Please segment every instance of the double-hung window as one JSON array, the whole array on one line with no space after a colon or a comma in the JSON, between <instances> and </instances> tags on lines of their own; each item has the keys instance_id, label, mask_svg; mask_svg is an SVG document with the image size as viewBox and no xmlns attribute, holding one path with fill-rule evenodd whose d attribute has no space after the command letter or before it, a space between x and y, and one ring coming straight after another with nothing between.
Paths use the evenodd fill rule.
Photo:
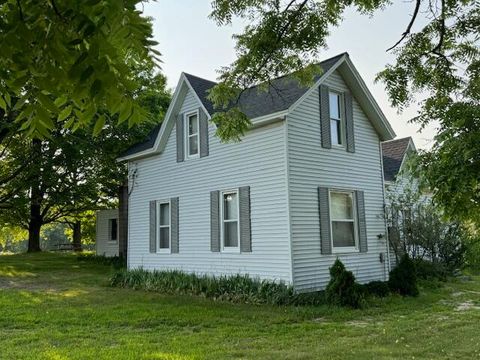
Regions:
<instances>
[{"instance_id":1,"label":"double-hung window","mask_svg":"<svg viewBox=\"0 0 480 360\"><path fill-rule=\"evenodd\" d=\"M171 225L170 201L158 201L157 204L157 225L158 223L157 240L158 248L159 252L170 252Z\"/></svg>"},{"instance_id":2,"label":"double-hung window","mask_svg":"<svg viewBox=\"0 0 480 360\"><path fill-rule=\"evenodd\" d=\"M239 211L238 190L228 191L221 192L221 229L222 247L223 251L239 251Z\"/></svg>"},{"instance_id":3,"label":"double-hung window","mask_svg":"<svg viewBox=\"0 0 480 360\"><path fill-rule=\"evenodd\" d=\"M188 158L199 157L199 115L198 111L192 113L186 114L185 119L186 124L185 128L186 138L185 140L186 152Z\"/></svg>"},{"instance_id":4,"label":"double-hung window","mask_svg":"<svg viewBox=\"0 0 480 360\"><path fill-rule=\"evenodd\" d=\"M332 145L342 146L344 143L344 128L343 119L342 94L337 92L329 91L329 101L330 123L330 127L331 141Z\"/></svg>"},{"instance_id":5,"label":"double-hung window","mask_svg":"<svg viewBox=\"0 0 480 360\"><path fill-rule=\"evenodd\" d=\"M338 251L347 250L355 250L358 248L356 215L355 204L355 197L353 191L330 190L330 218L331 224L332 246L333 249Z\"/></svg>"}]
</instances>

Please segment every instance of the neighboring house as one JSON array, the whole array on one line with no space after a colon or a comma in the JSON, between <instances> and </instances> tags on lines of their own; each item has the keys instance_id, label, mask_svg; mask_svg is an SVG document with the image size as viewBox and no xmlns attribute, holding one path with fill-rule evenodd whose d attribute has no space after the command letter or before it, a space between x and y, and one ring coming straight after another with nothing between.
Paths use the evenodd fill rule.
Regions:
<instances>
[{"instance_id":1,"label":"neighboring house","mask_svg":"<svg viewBox=\"0 0 480 360\"><path fill-rule=\"evenodd\" d=\"M256 277L289 283L299 291L323 289L330 279L329 268L338 256L361 282L386 279L388 275L386 228L383 216L384 188L380 142L392 139L395 134L346 53L322 62L323 74L316 78L313 87L303 87L289 76L274 80L268 93L254 87L244 92L239 101L240 107L252 122L252 126L239 143L221 143L215 134L215 127L209 120L215 111L206 94L216 83L187 74L182 74L162 125L157 127L144 143L134 146L118 160L128 161L129 174L128 233L128 268L173 269L218 276L241 273Z\"/></svg>"},{"instance_id":2,"label":"neighboring house","mask_svg":"<svg viewBox=\"0 0 480 360\"><path fill-rule=\"evenodd\" d=\"M408 162L415 155L417 151L413 141L411 137L404 138L387 141L382 143L383 162L385 182L385 194L386 214L389 220L388 235L391 243L390 254L390 260L392 267L396 264L399 256L405 252L404 228L412 215L411 211L413 207L419 204L425 205L431 201L431 195L426 192L419 191L419 180L409 171ZM421 253L424 251L420 246L407 246L410 255Z\"/></svg>"},{"instance_id":3,"label":"neighboring house","mask_svg":"<svg viewBox=\"0 0 480 360\"><path fill-rule=\"evenodd\" d=\"M412 155L416 153L416 149L412 138L410 137L403 138L387 141L382 143L383 164L386 196L386 203L389 204L392 196L396 197L405 193L406 190L418 187L418 182L407 169L407 164Z\"/></svg>"},{"instance_id":4,"label":"neighboring house","mask_svg":"<svg viewBox=\"0 0 480 360\"><path fill-rule=\"evenodd\" d=\"M96 254L109 257L118 256L119 252L119 213L117 209L110 209L108 210L101 210L96 212Z\"/></svg>"}]
</instances>

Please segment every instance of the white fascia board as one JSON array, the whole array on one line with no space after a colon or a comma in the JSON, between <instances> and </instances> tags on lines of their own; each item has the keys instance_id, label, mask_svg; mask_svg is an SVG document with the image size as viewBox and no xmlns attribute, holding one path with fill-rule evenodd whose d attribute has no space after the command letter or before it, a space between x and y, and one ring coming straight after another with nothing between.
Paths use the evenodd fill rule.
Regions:
<instances>
[{"instance_id":1,"label":"white fascia board","mask_svg":"<svg viewBox=\"0 0 480 360\"><path fill-rule=\"evenodd\" d=\"M356 81L359 85L363 93L371 105L374 111L377 116L381 126L385 132L385 134L381 134L387 138L383 140L389 140L395 138L396 135L394 131L389 122L371 93L350 59L347 57L345 63Z\"/></svg>"},{"instance_id":2,"label":"white fascia board","mask_svg":"<svg viewBox=\"0 0 480 360\"><path fill-rule=\"evenodd\" d=\"M172 100L168 108L162 125L154 144L153 147L134 154L125 156L123 157L117 158L116 162L121 162L135 159L140 158L156 153L159 146L160 140L164 133L166 128L166 123L171 116L175 105L178 100L181 88L184 82L188 82L185 77L184 73L182 73L176 87L173 95Z\"/></svg>"}]
</instances>

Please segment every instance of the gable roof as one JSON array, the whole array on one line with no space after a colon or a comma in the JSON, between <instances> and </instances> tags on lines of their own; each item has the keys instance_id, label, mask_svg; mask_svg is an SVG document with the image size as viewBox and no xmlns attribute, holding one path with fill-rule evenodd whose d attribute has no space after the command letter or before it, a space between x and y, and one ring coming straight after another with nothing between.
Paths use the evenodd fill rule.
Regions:
<instances>
[{"instance_id":1,"label":"gable roof","mask_svg":"<svg viewBox=\"0 0 480 360\"><path fill-rule=\"evenodd\" d=\"M383 164L384 172L384 181L394 181L396 177L400 171L405 158L409 150L416 150L411 137L402 138L388 141L382 143Z\"/></svg>"},{"instance_id":2,"label":"gable roof","mask_svg":"<svg viewBox=\"0 0 480 360\"><path fill-rule=\"evenodd\" d=\"M252 119L281 111L286 110L311 88L308 86L302 86L298 80L288 75L272 80L266 91L257 86L246 89L241 95L238 101L238 105L248 118ZM185 73L187 79L210 115L215 113L213 105L207 97L210 89L214 87L217 83L197 77L193 75ZM346 53L343 53L319 63L323 73L314 77L313 82L316 83L324 73L331 69L333 65L339 61Z\"/></svg>"},{"instance_id":3,"label":"gable roof","mask_svg":"<svg viewBox=\"0 0 480 360\"><path fill-rule=\"evenodd\" d=\"M298 80L289 75L272 80L266 91L257 86L246 89L239 98L238 105L250 120L267 120L273 116L286 115L287 112L292 110L326 78L334 71L338 69L356 97L380 136L381 140L390 140L396 135L350 60L348 53L342 53L319 63L323 72L315 77L313 86L302 86ZM151 133L144 142L134 145L123 154L117 161L127 160L151 155L162 152L161 147L167 142L162 137L164 133L168 133L173 126L170 119L179 110L178 99L185 95L188 88L192 91L209 118L216 112L213 105L207 97L210 89L218 83L186 73L182 73L171 103L164 120L165 126L158 125Z\"/></svg>"}]
</instances>

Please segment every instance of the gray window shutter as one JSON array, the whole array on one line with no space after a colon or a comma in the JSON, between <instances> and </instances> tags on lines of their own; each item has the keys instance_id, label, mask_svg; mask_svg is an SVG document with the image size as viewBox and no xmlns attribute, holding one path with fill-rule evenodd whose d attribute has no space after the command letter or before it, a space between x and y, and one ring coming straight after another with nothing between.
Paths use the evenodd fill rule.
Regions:
<instances>
[{"instance_id":1,"label":"gray window shutter","mask_svg":"<svg viewBox=\"0 0 480 360\"><path fill-rule=\"evenodd\" d=\"M320 218L320 227L321 249L321 253L325 255L326 254L332 254L332 246L330 226L330 220L329 197L329 189L325 187L319 187L318 190L319 212Z\"/></svg>"},{"instance_id":2,"label":"gray window shutter","mask_svg":"<svg viewBox=\"0 0 480 360\"><path fill-rule=\"evenodd\" d=\"M350 92L345 92L344 95L345 111L346 133L346 146L348 152L355 152L354 130L353 111L353 101L352 96Z\"/></svg>"},{"instance_id":3,"label":"gray window shutter","mask_svg":"<svg viewBox=\"0 0 480 360\"><path fill-rule=\"evenodd\" d=\"M366 225L365 206L364 201L364 192L358 190L355 192L356 196L357 212L358 222L359 248L360 252L367 252L368 250L367 236Z\"/></svg>"},{"instance_id":4,"label":"gray window shutter","mask_svg":"<svg viewBox=\"0 0 480 360\"><path fill-rule=\"evenodd\" d=\"M239 216L240 222L240 252L252 252L251 235L251 218L250 195L250 186L244 187L239 187L239 208L240 212Z\"/></svg>"},{"instance_id":5,"label":"gray window shutter","mask_svg":"<svg viewBox=\"0 0 480 360\"><path fill-rule=\"evenodd\" d=\"M210 209L211 217L211 252L220 252L220 223L219 200L219 191L212 191L210 194L210 203L211 211Z\"/></svg>"},{"instance_id":6,"label":"gray window shutter","mask_svg":"<svg viewBox=\"0 0 480 360\"><path fill-rule=\"evenodd\" d=\"M331 148L331 135L330 124L329 101L329 88L325 85L320 85L319 90L320 119L321 137L321 144L323 148Z\"/></svg>"},{"instance_id":7,"label":"gray window shutter","mask_svg":"<svg viewBox=\"0 0 480 360\"><path fill-rule=\"evenodd\" d=\"M179 199L180 198L176 197L170 199L171 209L171 253L179 253Z\"/></svg>"},{"instance_id":8,"label":"gray window shutter","mask_svg":"<svg viewBox=\"0 0 480 360\"><path fill-rule=\"evenodd\" d=\"M176 126L176 134L177 156L177 162L183 162L184 160L184 121L183 117L184 118L183 114L179 114L177 115Z\"/></svg>"},{"instance_id":9,"label":"gray window shutter","mask_svg":"<svg viewBox=\"0 0 480 360\"><path fill-rule=\"evenodd\" d=\"M200 157L205 157L209 155L209 143L208 122L208 118L202 108L199 108L199 125L200 147Z\"/></svg>"},{"instance_id":10,"label":"gray window shutter","mask_svg":"<svg viewBox=\"0 0 480 360\"><path fill-rule=\"evenodd\" d=\"M155 253L157 248L156 239L157 224L156 223L156 201L150 201L150 245L149 247L150 253Z\"/></svg>"}]
</instances>

